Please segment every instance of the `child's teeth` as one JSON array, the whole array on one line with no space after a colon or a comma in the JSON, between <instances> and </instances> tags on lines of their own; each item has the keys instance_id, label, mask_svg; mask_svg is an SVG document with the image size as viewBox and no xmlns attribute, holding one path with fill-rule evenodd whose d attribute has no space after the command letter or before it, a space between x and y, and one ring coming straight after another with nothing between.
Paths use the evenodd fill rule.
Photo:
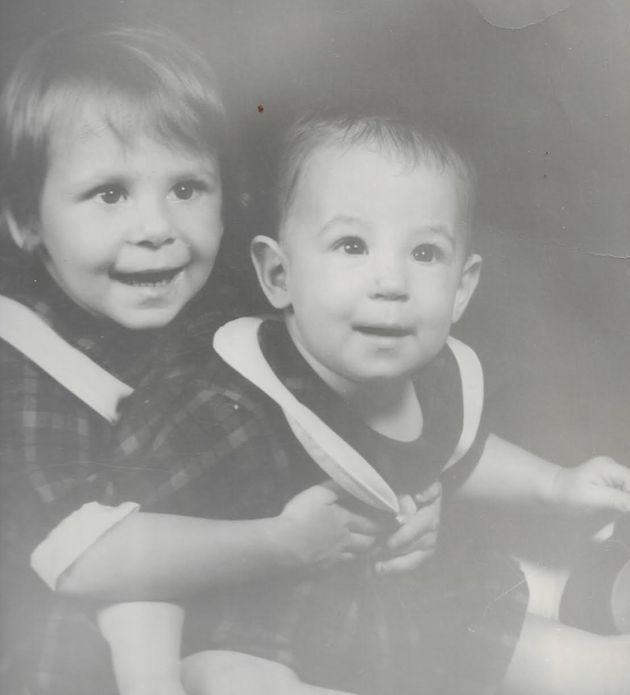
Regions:
<instances>
[{"instance_id":1,"label":"child's teeth","mask_svg":"<svg viewBox=\"0 0 630 695\"><path fill-rule=\"evenodd\" d=\"M168 285L179 273L181 269L177 269L170 271L158 271L151 273L139 273L113 273L112 276L119 281L131 286L138 287L162 287Z\"/></svg>"}]
</instances>

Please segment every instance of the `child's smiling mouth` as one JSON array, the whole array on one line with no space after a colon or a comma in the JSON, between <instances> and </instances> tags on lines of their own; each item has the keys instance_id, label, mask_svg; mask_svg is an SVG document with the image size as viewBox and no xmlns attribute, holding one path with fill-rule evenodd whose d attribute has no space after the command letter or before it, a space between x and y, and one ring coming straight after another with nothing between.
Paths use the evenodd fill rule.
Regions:
<instances>
[{"instance_id":1,"label":"child's smiling mouth","mask_svg":"<svg viewBox=\"0 0 630 695\"><path fill-rule=\"evenodd\" d=\"M139 287L155 287L166 286L175 279L184 268L184 266L168 269L131 272L110 271L109 275L114 280L130 286Z\"/></svg>"}]
</instances>

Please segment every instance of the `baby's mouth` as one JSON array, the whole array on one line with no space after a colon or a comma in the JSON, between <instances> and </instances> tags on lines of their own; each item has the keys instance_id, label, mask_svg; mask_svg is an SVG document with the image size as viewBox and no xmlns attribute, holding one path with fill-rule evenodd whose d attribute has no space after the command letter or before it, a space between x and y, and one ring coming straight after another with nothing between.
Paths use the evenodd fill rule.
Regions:
<instances>
[{"instance_id":1,"label":"baby's mouth","mask_svg":"<svg viewBox=\"0 0 630 695\"><path fill-rule=\"evenodd\" d=\"M169 269L152 271L129 272L111 271L109 276L114 280L130 286L139 287L158 287L168 285L183 269L183 267Z\"/></svg>"},{"instance_id":2,"label":"baby's mouth","mask_svg":"<svg viewBox=\"0 0 630 695\"><path fill-rule=\"evenodd\" d=\"M382 337L392 337L397 338L406 336L410 334L409 330L405 328L397 326L380 326L367 325L363 326L355 326L355 330L361 333L368 335Z\"/></svg>"}]
</instances>

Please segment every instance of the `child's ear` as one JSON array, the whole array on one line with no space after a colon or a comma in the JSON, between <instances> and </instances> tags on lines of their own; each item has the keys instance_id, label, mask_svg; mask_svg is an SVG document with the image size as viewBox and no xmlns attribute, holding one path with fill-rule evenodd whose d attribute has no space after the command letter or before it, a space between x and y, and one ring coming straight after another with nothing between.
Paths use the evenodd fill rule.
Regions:
<instances>
[{"instance_id":1,"label":"child's ear","mask_svg":"<svg viewBox=\"0 0 630 695\"><path fill-rule=\"evenodd\" d=\"M251 241L250 250L251 257L261 287L272 306L277 309L287 309L291 303L290 295L287 285L287 262L285 254L278 242L272 238L262 235L258 235Z\"/></svg>"},{"instance_id":2,"label":"child's ear","mask_svg":"<svg viewBox=\"0 0 630 695\"><path fill-rule=\"evenodd\" d=\"M458 288L456 293L452 315L452 322L455 323L459 320L465 311L474 293L479 281L482 262L482 258L476 254L470 254L466 260L463 267Z\"/></svg>"},{"instance_id":3,"label":"child's ear","mask_svg":"<svg viewBox=\"0 0 630 695\"><path fill-rule=\"evenodd\" d=\"M35 250L40 245L40 239L36 223L22 224L18 223L11 211L5 210L3 213L4 221L15 244L24 251L29 253Z\"/></svg>"}]
</instances>

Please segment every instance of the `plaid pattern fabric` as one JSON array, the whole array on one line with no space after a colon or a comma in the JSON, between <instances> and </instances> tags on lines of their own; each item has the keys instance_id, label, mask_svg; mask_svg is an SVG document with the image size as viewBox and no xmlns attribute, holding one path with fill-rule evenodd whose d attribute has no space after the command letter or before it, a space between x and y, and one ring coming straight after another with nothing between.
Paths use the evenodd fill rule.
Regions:
<instances>
[{"instance_id":1,"label":"plaid pattern fabric","mask_svg":"<svg viewBox=\"0 0 630 695\"><path fill-rule=\"evenodd\" d=\"M487 550L467 543L464 548L445 544L436 561L412 574L388 578L376 577L362 560L320 572L218 590L188 605L186 651L213 648L234 649L285 662L309 682L368 695L427 693L449 695L493 692L501 680L519 633L527 602L527 588L520 570L510 561L493 557ZM258 518L278 514L292 495L325 477L293 437L276 405L218 360L209 360L204 370L191 373L178 368L165 373L132 396L126 404L120 442L121 465L116 481L118 501L136 500L150 510L219 518ZM262 347L275 370L291 390L377 466L395 489L417 492L436 479L458 439L462 420L460 375L448 350L418 377L426 431L417 443L397 446L350 417L339 398L323 384L293 348L282 326L263 324ZM473 465L483 445L483 435L477 443L462 466Z\"/></svg>"},{"instance_id":2,"label":"plaid pattern fabric","mask_svg":"<svg viewBox=\"0 0 630 695\"><path fill-rule=\"evenodd\" d=\"M54 596L29 567L31 552L61 520L84 503L94 500L112 503L111 468L113 433L108 423L9 345L0 340L0 692L4 695L23 694L26 687L31 695L108 695L115 693L107 648L91 618L92 606ZM148 365L162 359L172 361L180 349L169 332L139 336L106 321L99 321L82 310L63 294L37 262L28 265L2 269L0 292L24 303L50 323L63 338L132 386L144 374ZM206 344L210 329L200 320L189 328ZM181 331L182 339L190 339L191 332Z\"/></svg>"}]
</instances>

